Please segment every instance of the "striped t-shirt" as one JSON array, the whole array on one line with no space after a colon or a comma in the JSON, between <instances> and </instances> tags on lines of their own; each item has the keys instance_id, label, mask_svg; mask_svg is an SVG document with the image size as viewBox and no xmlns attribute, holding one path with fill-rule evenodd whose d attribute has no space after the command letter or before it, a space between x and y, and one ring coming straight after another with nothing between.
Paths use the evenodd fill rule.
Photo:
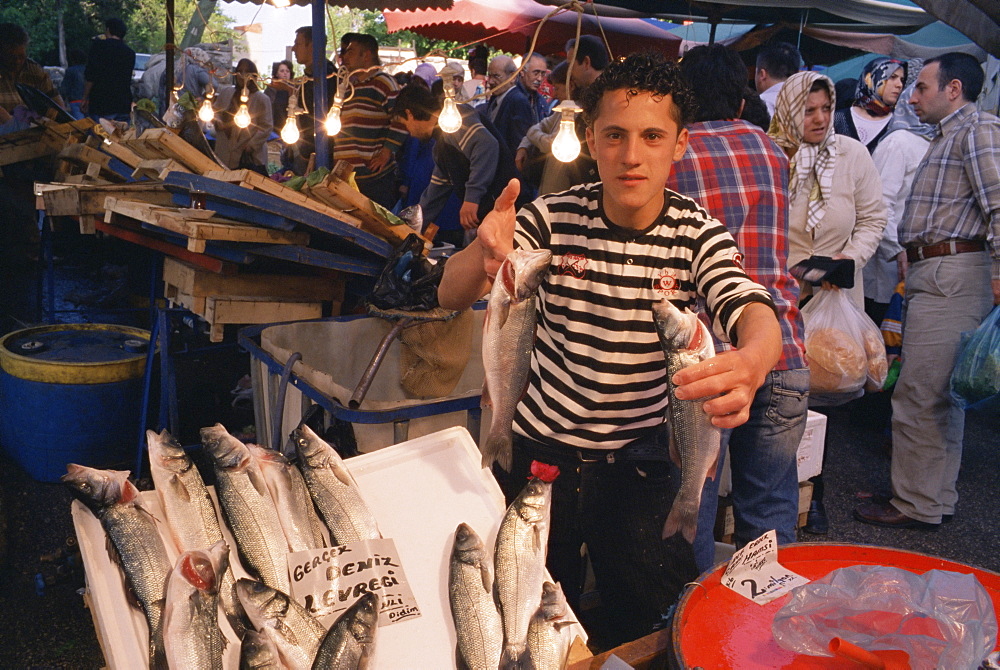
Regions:
<instances>
[{"instance_id":1,"label":"striped t-shirt","mask_svg":"<svg viewBox=\"0 0 1000 670\"><path fill-rule=\"evenodd\" d=\"M521 209L517 216L516 248L548 248L553 254L550 270L539 289L538 327L528 387L514 422L514 432L540 442L592 449L616 449L646 434L664 422L667 403L665 359L653 324L652 303L666 297L677 306L695 308L697 296L703 296L714 332L724 341L735 338L735 325L743 307L753 301L773 305L766 289L748 278L738 263L738 249L726 228L692 200L666 189L662 215L647 230L635 231L616 226L604 217L601 201L602 188L600 183L579 186L564 192L543 196Z\"/></svg>"}]
</instances>

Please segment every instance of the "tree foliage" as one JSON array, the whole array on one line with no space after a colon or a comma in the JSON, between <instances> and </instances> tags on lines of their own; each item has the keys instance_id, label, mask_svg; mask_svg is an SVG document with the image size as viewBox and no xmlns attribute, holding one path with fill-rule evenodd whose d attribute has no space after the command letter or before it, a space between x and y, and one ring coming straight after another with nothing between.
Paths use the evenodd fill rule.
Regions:
<instances>
[{"instance_id":1,"label":"tree foliage","mask_svg":"<svg viewBox=\"0 0 1000 670\"><path fill-rule=\"evenodd\" d=\"M103 22L106 18L120 17L129 29L125 40L134 51L142 53L155 53L163 50L166 38L166 12L164 0L1 0L0 5L0 22L13 22L22 25L30 34L29 56L45 65L58 65L58 16L62 15L67 50L77 48L87 52L91 38L104 32ZM412 46L420 57L434 51L442 51L453 57L464 58L468 55L457 49L458 43L430 39L409 31L389 33L381 12L356 10L329 6L327 30L331 44L346 32L361 32L373 35L382 46L399 45ZM220 5L209 19L203 40L207 42L218 42L240 37L231 28L235 20L225 15L224 4ZM197 0L175 0L175 43L179 44L190 18L197 9Z\"/></svg>"}]
</instances>

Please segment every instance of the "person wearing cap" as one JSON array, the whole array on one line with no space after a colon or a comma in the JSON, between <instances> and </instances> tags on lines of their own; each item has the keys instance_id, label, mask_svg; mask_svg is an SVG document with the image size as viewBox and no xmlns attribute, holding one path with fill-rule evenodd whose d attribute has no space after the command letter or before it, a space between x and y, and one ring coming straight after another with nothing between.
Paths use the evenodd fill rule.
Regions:
<instances>
[{"instance_id":1,"label":"person wearing cap","mask_svg":"<svg viewBox=\"0 0 1000 670\"><path fill-rule=\"evenodd\" d=\"M462 102L458 99L464 82L465 72L461 66L454 62L447 62L438 73L446 88L451 85L455 94L456 101Z\"/></svg>"}]
</instances>

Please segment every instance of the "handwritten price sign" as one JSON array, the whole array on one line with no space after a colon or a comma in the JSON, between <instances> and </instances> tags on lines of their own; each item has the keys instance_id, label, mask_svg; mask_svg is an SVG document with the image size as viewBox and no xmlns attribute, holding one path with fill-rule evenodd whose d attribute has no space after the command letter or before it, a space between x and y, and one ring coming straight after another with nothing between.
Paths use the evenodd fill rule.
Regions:
<instances>
[{"instance_id":1,"label":"handwritten price sign","mask_svg":"<svg viewBox=\"0 0 1000 670\"><path fill-rule=\"evenodd\" d=\"M808 583L809 580L789 570L777 562L777 544L775 531L771 530L738 551L730 560L726 570L721 579L722 584L758 604L765 604L777 598L797 586Z\"/></svg>"}]
</instances>

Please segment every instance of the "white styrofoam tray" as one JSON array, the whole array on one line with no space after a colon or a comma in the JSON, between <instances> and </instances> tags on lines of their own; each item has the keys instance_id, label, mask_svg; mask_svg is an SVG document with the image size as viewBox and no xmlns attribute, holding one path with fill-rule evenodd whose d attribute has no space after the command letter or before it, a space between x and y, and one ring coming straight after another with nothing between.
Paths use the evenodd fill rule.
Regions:
<instances>
[{"instance_id":1,"label":"white styrofoam tray","mask_svg":"<svg viewBox=\"0 0 1000 670\"><path fill-rule=\"evenodd\" d=\"M466 429L455 427L346 460L385 538L393 538L408 580L423 615L379 629L374 668L398 670L408 668L454 668L456 638L448 601L448 567L455 529L460 522L468 523L482 538L487 547L492 547L505 510L502 492L490 472L480 467L481 455ZM142 612L127 603L121 572L110 560L105 547L105 535L99 521L79 502L73 501L72 514L84 562L93 614L109 668L136 669L147 666L146 642L149 632ZM155 492L142 492L144 504L155 516L171 560L177 560ZM239 641L224 619L221 626L229 641L224 658L225 668L238 667ZM236 578L247 576L234 549L230 554ZM588 639L580 625L566 628L564 634ZM223 535L231 547L236 547L228 528L223 524Z\"/></svg>"}]
</instances>

